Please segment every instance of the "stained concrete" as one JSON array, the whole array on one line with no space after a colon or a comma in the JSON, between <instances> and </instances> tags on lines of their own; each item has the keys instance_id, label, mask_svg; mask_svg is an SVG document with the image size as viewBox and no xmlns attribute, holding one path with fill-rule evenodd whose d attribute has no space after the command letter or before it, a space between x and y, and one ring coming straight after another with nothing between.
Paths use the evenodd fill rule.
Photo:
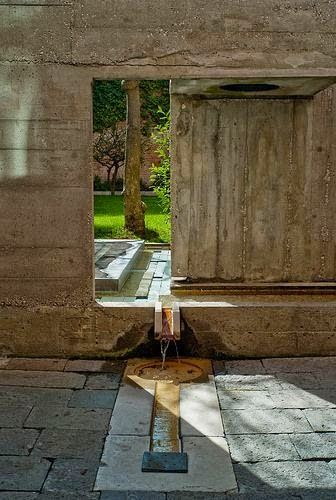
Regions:
<instances>
[{"instance_id":1,"label":"stained concrete","mask_svg":"<svg viewBox=\"0 0 336 500\"><path fill-rule=\"evenodd\" d=\"M154 303L143 304L131 307L126 304L117 303L112 307L99 306L96 304L86 308L64 307L3 307L0 311L1 338L0 351L2 355L11 355L15 354L35 356L75 356L79 354L89 357L114 357L128 355L141 344L149 342L149 332L152 327L154 318Z\"/></svg>"},{"instance_id":2,"label":"stained concrete","mask_svg":"<svg viewBox=\"0 0 336 500\"><path fill-rule=\"evenodd\" d=\"M335 282L336 274L333 237L335 226L336 177L332 173L332 165L335 160L334 144L336 133L334 118L335 106L334 92L331 88L311 99L200 99L195 96L172 94L172 135L177 138L172 144L172 276L202 283L213 283L259 285L263 283L294 284Z\"/></svg>"},{"instance_id":3,"label":"stained concrete","mask_svg":"<svg viewBox=\"0 0 336 500\"><path fill-rule=\"evenodd\" d=\"M232 4L231 0L203 2L174 2L145 0L135 6L128 1L85 0L79 3L71 0L31 1L0 0L0 88L0 207L1 211L0 304L0 353L6 355L39 356L125 356L146 340L153 323L151 310L114 307L110 312L97 310L94 303L91 140L92 132L92 82L94 78L149 78L304 77L335 77L335 26L333 6L327 1L317 3L296 0L285 5L279 0ZM275 272L279 270L280 246L299 248L293 254L285 253L289 276L302 276L302 248L308 249L310 265L308 274L314 279L327 280L333 275L333 236L334 226L332 157L334 90L327 90L313 99L313 119L306 120L306 105L301 106L294 120L316 127L312 149L305 142L310 130L293 138L300 151L310 150L306 159L296 158L296 163L314 165L312 176L313 196L311 217L306 221L302 208L308 200L299 188L303 177L297 176L294 191L289 191L286 218L301 221L291 226L288 235L279 244L274 240ZM304 335L296 328L289 333L267 330L265 342L259 326L256 330L260 350L240 331L231 331L227 349L213 337L209 346L206 336L196 331L201 351L211 353L215 351L229 355L239 352L247 356L318 354L335 352L332 328L320 329L317 317L323 314L317 306L313 315L309 313ZM180 173L180 188L185 201L178 206L182 215L189 203L189 187L185 188L189 172L187 163ZM248 250L253 253L252 271L265 272L260 255L266 254L263 244L257 249L250 245ZM283 106L285 110L274 122L276 130L285 129L283 143L288 139L287 120L290 106ZM276 212L271 203L262 198L253 209L267 211L267 217ZM258 161L256 172L259 180L253 186L262 189L262 162ZM282 201L287 199L283 190L274 189ZM181 120L181 134L186 131L188 119ZM213 246L213 230L209 231L209 248ZM233 226L232 237L240 232L241 226ZM235 264L240 254L232 244ZM231 271L236 275L241 271L239 262ZM311 226L313 231L301 233L301 227ZM181 247L188 248L181 230ZM206 331L222 330L223 323ZM272 149L269 156L273 161L277 151ZM182 270L183 252L177 259ZM235 348L232 336L240 338ZM267 224L272 239L274 230ZM293 318L285 309L282 314ZM197 219L203 212L192 215ZM262 315L258 310L256 322ZM273 123L271 112L268 123Z\"/></svg>"},{"instance_id":4,"label":"stained concrete","mask_svg":"<svg viewBox=\"0 0 336 500\"><path fill-rule=\"evenodd\" d=\"M336 83L336 77L314 78L270 78L267 77L263 78L210 79L196 79L192 80L186 79L176 80L172 80L171 91L172 94L181 94L187 96L193 96L191 95L206 97L212 99L231 98L255 98L296 97L308 97L313 95ZM278 88L271 88L264 90L248 90L247 86L245 91L229 90L225 87L233 85L267 84Z\"/></svg>"}]
</instances>

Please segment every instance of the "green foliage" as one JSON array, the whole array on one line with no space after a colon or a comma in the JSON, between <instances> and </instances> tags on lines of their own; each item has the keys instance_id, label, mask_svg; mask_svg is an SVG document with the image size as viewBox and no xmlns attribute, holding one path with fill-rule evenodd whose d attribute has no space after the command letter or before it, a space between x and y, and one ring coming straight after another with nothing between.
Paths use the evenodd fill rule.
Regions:
<instances>
[{"instance_id":1,"label":"green foliage","mask_svg":"<svg viewBox=\"0 0 336 500\"><path fill-rule=\"evenodd\" d=\"M166 215L170 215L170 121L170 111L164 111L160 106L157 111L161 121L159 125L156 126L152 134L152 140L157 146L156 151L160 159L160 163L156 165L152 163L151 172L151 177L150 179L154 190L158 197L158 199L163 211Z\"/></svg>"},{"instance_id":2,"label":"green foliage","mask_svg":"<svg viewBox=\"0 0 336 500\"><path fill-rule=\"evenodd\" d=\"M111 80L105 81L95 80L93 87L93 129L95 133L114 126L116 122L126 120L126 95L124 91L121 87L121 80ZM152 128L160 122L160 117L158 113L159 105L166 113L169 109L170 104L169 89L169 82L166 80L142 80L140 83L141 109L141 114L143 121L143 132L146 136Z\"/></svg>"},{"instance_id":3,"label":"green foliage","mask_svg":"<svg viewBox=\"0 0 336 500\"><path fill-rule=\"evenodd\" d=\"M105 81L95 80L93 86L93 128L94 132L101 131L107 128L113 127L117 121L122 121L126 120L126 93L121 89L121 80L111 80Z\"/></svg>"},{"instance_id":4,"label":"green foliage","mask_svg":"<svg viewBox=\"0 0 336 500\"><path fill-rule=\"evenodd\" d=\"M125 231L124 226L124 217L123 196L112 196L96 195L94 198L94 222L95 238L132 238L138 238L133 234ZM146 228L145 241L156 242L170 242L170 224L166 217L162 212L157 197L153 196L147 196L142 198L146 205L145 220Z\"/></svg>"},{"instance_id":5,"label":"green foliage","mask_svg":"<svg viewBox=\"0 0 336 500\"><path fill-rule=\"evenodd\" d=\"M148 136L153 128L161 123L161 115L157 110L162 109L166 114L170 108L170 104L169 81L165 80L142 80L140 83L141 111L141 117L143 121L143 134Z\"/></svg>"}]
</instances>

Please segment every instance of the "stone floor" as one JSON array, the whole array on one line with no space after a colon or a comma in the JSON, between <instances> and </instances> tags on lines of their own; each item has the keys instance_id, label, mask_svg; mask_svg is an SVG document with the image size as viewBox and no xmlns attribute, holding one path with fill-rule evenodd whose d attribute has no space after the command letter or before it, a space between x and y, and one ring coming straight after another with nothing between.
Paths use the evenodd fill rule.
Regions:
<instances>
[{"instance_id":1,"label":"stone floor","mask_svg":"<svg viewBox=\"0 0 336 500\"><path fill-rule=\"evenodd\" d=\"M173 500L210 498L275 499L336 499L336 357L325 358L269 359L246 361L214 362L215 377L226 437L228 442L239 491L226 497L219 493L203 494L197 493L93 492L95 479L124 366L122 361L0 359L0 500L89 499Z\"/></svg>"},{"instance_id":2,"label":"stone floor","mask_svg":"<svg viewBox=\"0 0 336 500\"><path fill-rule=\"evenodd\" d=\"M154 302L165 297L170 295L171 265L171 260L170 251L162 245L155 249L146 247L132 265L132 267L129 271L128 277L120 291L116 291L96 292L96 301L105 305L115 302Z\"/></svg>"}]
</instances>

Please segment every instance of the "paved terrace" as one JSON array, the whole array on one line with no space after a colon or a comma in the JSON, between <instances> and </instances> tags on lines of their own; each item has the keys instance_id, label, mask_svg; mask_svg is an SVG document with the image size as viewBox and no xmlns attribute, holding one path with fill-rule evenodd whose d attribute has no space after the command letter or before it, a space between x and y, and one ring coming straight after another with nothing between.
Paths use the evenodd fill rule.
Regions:
<instances>
[{"instance_id":1,"label":"paved terrace","mask_svg":"<svg viewBox=\"0 0 336 500\"><path fill-rule=\"evenodd\" d=\"M62 499L171 500L217 498L227 498L221 494L205 493L93 492L94 483L122 374L125 364L121 361L29 359L12 359L0 360L0 500L57 500ZM213 362L218 396L239 491L226 497L233 499L316 499L323 500L336 498L336 357L324 358L270 359L247 361Z\"/></svg>"}]
</instances>

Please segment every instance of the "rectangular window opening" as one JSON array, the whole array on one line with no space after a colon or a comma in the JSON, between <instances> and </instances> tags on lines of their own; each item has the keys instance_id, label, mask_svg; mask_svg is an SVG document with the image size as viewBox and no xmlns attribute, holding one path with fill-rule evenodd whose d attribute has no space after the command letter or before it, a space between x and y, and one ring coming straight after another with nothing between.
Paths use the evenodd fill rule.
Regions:
<instances>
[{"instance_id":1,"label":"rectangular window opening","mask_svg":"<svg viewBox=\"0 0 336 500\"><path fill-rule=\"evenodd\" d=\"M170 97L168 80L93 80L93 178L94 200L94 246L95 300L103 307L123 302L136 304L157 301L170 294L171 265L170 242L171 238L170 213ZM135 189L141 189L141 206L144 211L145 229L143 233L131 228L141 227L132 218L137 212L133 208L138 194L133 195ZM126 166L125 151L134 166L139 164L139 175L132 179L133 169ZM125 206L128 207L128 219L125 218ZM130 101L127 107L127 95ZM137 91L139 97L140 107L138 103ZM140 148L136 147L140 140Z\"/></svg>"}]
</instances>

